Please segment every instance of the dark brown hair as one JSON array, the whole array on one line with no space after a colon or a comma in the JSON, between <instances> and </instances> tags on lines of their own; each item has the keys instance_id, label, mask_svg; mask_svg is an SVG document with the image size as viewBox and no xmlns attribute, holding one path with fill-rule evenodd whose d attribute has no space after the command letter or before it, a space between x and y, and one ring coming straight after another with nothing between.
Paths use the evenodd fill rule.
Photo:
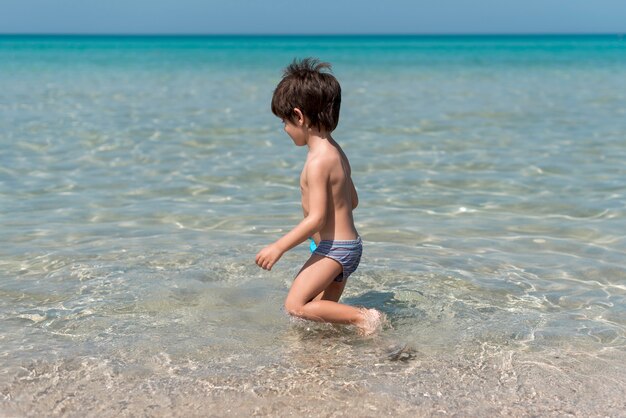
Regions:
<instances>
[{"instance_id":1,"label":"dark brown hair","mask_svg":"<svg viewBox=\"0 0 626 418\"><path fill-rule=\"evenodd\" d=\"M281 119L286 119L295 123L296 119L294 108L299 108L309 120L311 125L329 132L333 131L338 124L341 100L341 88L336 78L328 72L323 72L324 69L330 71L331 65L313 58L305 58L300 61L295 60L284 70L283 77L277 86L274 92L271 105L272 112Z\"/></svg>"}]
</instances>

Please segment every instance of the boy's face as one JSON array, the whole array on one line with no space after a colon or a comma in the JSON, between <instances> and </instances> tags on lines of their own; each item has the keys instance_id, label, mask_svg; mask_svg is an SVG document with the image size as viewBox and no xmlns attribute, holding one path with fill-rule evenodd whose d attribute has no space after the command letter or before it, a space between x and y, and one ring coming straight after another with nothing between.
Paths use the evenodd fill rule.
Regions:
<instances>
[{"instance_id":1,"label":"boy's face","mask_svg":"<svg viewBox=\"0 0 626 418\"><path fill-rule=\"evenodd\" d=\"M306 130L304 126L300 126L284 118L282 121L284 125L284 130L291 138L296 146L302 146L306 145Z\"/></svg>"}]
</instances>

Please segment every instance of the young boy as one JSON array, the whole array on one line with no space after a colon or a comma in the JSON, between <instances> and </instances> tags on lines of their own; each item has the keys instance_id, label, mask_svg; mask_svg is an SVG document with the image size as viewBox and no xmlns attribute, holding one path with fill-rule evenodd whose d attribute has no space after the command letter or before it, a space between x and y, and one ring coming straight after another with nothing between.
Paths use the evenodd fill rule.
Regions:
<instances>
[{"instance_id":1,"label":"young boy","mask_svg":"<svg viewBox=\"0 0 626 418\"><path fill-rule=\"evenodd\" d=\"M341 98L341 88L335 77L324 70L330 69L330 65L310 58L299 61L295 61L286 68L282 79L274 91L272 102L272 112L282 120L286 132L297 146L308 146L308 154L300 178L304 219L292 230L277 241L263 248L256 256L256 265L270 271L283 254L309 238L315 242L310 246L313 252L296 277L285 301L285 309L291 315L315 321L356 325L363 335L372 334L382 323L382 314L374 309L358 308L338 303L348 278L358 266L362 251L362 243L354 224L352 211L358 206L358 196L351 178L351 168L345 153L330 135L338 123Z\"/></svg>"}]
</instances>

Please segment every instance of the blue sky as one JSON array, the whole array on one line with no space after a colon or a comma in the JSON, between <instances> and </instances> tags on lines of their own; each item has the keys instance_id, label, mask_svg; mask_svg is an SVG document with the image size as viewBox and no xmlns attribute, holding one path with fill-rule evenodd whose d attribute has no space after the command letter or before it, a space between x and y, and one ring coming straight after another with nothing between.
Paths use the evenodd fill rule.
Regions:
<instances>
[{"instance_id":1,"label":"blue sky","mask_svg":"<svg viewBox=\"0 0 626 418\"><path fill-rule=\"evenodd\" d=\"M288 34L406 33L626 33L626 0L366 0L219 0L1 0L0 11L0 33L73 33L96 34L118 33L129 34Z\"/></svg>"}]
</instances>

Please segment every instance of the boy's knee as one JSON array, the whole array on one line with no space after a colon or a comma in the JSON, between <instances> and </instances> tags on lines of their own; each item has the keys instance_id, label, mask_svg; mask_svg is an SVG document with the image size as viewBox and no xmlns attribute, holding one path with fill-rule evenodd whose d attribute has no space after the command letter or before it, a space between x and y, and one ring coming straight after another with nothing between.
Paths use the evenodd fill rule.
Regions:
<instances>
[{"instance_id":1,"label":"boy's knee","mask_svg":"<svg viewBox=\"0 0 626 418\"><path fill-rule=\"evenodd\" d=\"M288 299L287 299L284 304L285 311L290 315L298 317L302 317L304 313L303 310L303 304L292 301Z\"/></svg>"}]
</instances>

